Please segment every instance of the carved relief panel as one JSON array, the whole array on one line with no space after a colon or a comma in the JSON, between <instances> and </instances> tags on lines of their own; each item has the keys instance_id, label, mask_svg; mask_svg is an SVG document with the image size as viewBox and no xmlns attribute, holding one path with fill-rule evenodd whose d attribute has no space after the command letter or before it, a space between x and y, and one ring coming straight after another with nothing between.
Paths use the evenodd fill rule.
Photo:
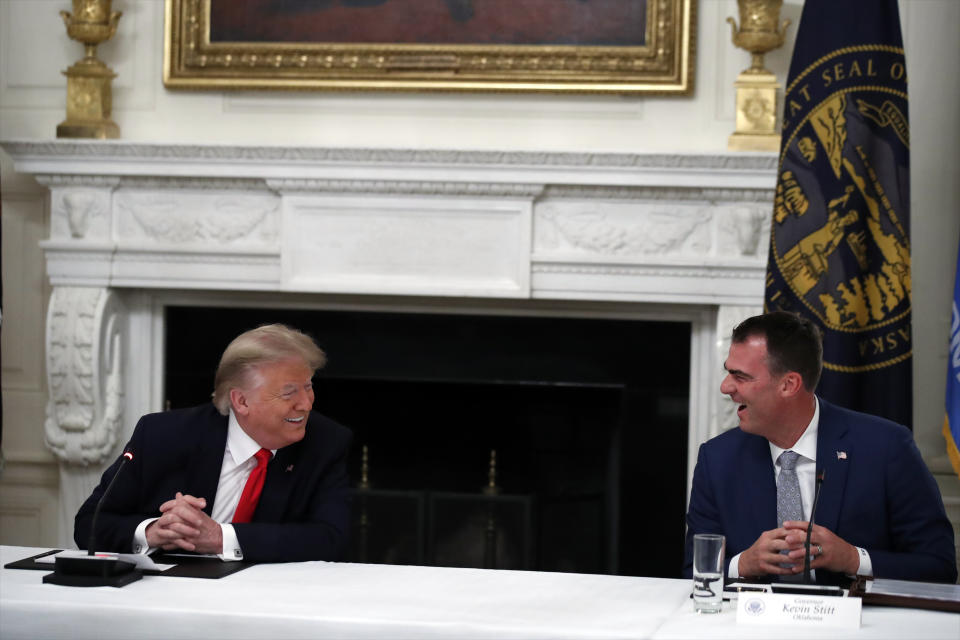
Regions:
<instances>
[{"instance_id":1,"label":"carved relief panel","mask_svg":"<svg viewBox=\"0 0 960 640\"><path fill-rule=\"evenodd\" d=\"M213 246L227 245L277 247L279 231L279 197L263 189L260 181L231 181L167 180L153 185L144 179L121 180L117 177L102 178L92 177L57 176L37 178L51 188L51 240L120 242L135 240L137 244Z\"/></svg>"},{"instance_id":2,"label":"carved relief panel","mask_svg":"<svg viewBox=\"0 0 960 640\"><path fill-rule=\"evenodd\" d=\"M108 241L111 236L111 201L113 189L119 180L115 178L83 178L59 177L55 179L44 180L37 178L40 182L49 184L51 193L51 239L77 241Z\"/></svg>"},{"instance_id":3,"label":"carved relief panel","mask_svg":"<svg viewBox=\"0 0 960 640\"><path fill-rule=\"evenodd\" d=\"M161 245L228 246L253 246L276 247L278 240L279 216L279 198L272 193L251 190L252 185L238 184L235 191L198 188L207 185L197 182L175 191L166 183L164 189L149 188L127 189L127 183L116 193L116 204L118 215L118 240Z\"/></svg>"},{"instance_id":4,"label":"carved relief panel","mask_svg":"<svg viewBox=\"0 0 960 640\"><path fill-rule=\"evenodd\" d=\"M770 205L765 202L716 202L714 195L692 188L688 193L660 192L656 190L636 190L633 201L613 201L577 199L547 199L538 203L535 209L534 249L538 258L567 260L578 257L609 258L640 258L644 261L663 259L708 258L721 261L765 263L765 249L769 231Z\"/></svg>"},{"instance_id":5,"label":"carved relief panel","mask_svg":"<svg viewBox=\"0 0 960 640\"><path fill-rule=\"evenodd\" d=\"M771 207L768 202L764 204L734 204L717 207L715 218L716 222L718 256L736 257L765 263L770 232Z\"/></svg>"},{"instance_id":6,"label":"carved relief panel","mask_svg":"<svg viewBox=\"0 0 960 640\"><path fill-rule=\"evenodd\" d=\"M545 202L537 207L535 226L535 251L539 253L571 255L582 254L610 257L652 256L703 254L709 251L711 243L710 225L713 214L707 209L694 206L680 210L676 207L644 203L561 202Z\"/></svg>"}]
</instances>

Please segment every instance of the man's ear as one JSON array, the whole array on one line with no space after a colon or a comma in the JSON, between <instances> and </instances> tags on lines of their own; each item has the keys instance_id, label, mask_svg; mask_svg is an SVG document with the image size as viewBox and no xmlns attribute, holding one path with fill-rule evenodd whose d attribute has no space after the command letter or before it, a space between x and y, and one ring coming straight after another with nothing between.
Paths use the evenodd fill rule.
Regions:
<instances>
[{"instance_id":1,"label":"man's ear","mask_svg":"<svg viewBox=\"0 0 960 640\"><path fill-rule=\"evenodd\" d=\"M250 411L246 395L242 389L238 388L231 388L229 396L231 405L235 414L242 416L248 415Z\"/></svg>"},{"instance_id":2,"label":"man's ear","mask_svg":"<svg viewBox=\"0 0 960 640\"><path fill-rule=\"evenodd\" d=\"M804 389L802 377L798 372L788 372L780 380L779 386L781 394L785 397L793 397Z\"/></svg>"}]
</instances>

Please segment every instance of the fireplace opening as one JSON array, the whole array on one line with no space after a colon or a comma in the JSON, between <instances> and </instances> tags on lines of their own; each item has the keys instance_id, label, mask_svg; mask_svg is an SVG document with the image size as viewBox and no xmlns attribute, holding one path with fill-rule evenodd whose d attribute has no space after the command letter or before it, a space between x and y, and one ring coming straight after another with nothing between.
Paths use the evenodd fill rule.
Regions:
<instances>
[{"instance_id":1,"label":"fireplace opening","mask_svg":"<svg viewBox=\"0 0 960 640\"><path fill-rule=\"evenodd\" d=\"M226 344L240 332L267 322L283 322L313 335L330 359L315 380L315 409L352 429L355 439L348 467L354 488L354 519L349 557L351 561L678 577L682 563L686 479L690 330L688 323L573 317L167 306L164 394L171 409L209 401L215 367Z\"/></svg>"}]
</instances>

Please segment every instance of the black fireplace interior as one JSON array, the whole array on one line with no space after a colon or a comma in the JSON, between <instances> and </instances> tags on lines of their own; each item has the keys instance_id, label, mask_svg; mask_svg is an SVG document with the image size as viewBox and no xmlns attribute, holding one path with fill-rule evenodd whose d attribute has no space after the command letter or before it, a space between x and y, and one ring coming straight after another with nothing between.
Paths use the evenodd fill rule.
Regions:
<instances>
[{"instance_id":1,"label":"black fireplace interior","mask_svg":"<svg viewBox=\"0 0 960 640\"><path fill-rule=\"evenodd\" d=\"M229 341L242 331L268 322L282 322L311 334L325 350L330 362L315 378L316 409L352 429L356 439L350 462L354 515L350 561L679 577L682 560L685 504L690 325L686 323L562 317L196 307L167 307L165 393L170 408L186 407L208 401L219 356Z\"/></svg>"}]
</instances>

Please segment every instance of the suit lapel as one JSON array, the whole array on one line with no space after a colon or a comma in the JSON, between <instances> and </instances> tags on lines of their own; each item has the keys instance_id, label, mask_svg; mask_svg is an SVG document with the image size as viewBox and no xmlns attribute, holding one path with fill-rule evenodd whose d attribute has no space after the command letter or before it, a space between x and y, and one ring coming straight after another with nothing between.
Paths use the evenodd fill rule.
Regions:
<instances>
[{"instance_id":1,"label":"suit lapel","mask_svg":"<svg viewBox=\"0 0 960 640\"><path fill-rule=\"evenodd\" d=\"M261 522L275 522L281 520L286 508L288 499L298 472L296 466L301 445L299 442L277 451L267 468L267 474L264 485L253 520Z\"/></svg>"},{"instance_id":2,"label":"suit lapel","mask_svg":"<svg viewBox=\"0 0 960 640\"><path fill-rule=\"evenodd\" d=\"M746 496L755 496L752 507L753 523L752 531L766 531L780 525L776 521L776 481L768 442L764 438L757 436L749 436L750 442L746 449L747 453L742 476L745 483L741 495Z\"/></svg>"},{"instance_id":3,"label":"suit lapel","mask_svg":"<svg viewBox=\"0 0 960 640\"><path fill-rule=\"evenodd\" d=\"M820 419L818 427L817 448L817 469L825 471L817 511L814 518L815 523L825 527L836 533L838 526L849 466L849 458L856 453L852 451L852 443L846 441L847 427L840 422L833 407L820 399Z\"/></svg>"},{"instance_id":4,"label":"suit lapel","mask_svg":"<svg viewBox=\"0 0 960 640\"><path fill-rule=\"evenodd\" d=\"M211 515L218 486L226 444L228 421L227 417L218 415L215 420L201 427L196 454L190 464L189 477L185 490L195 496L205 498L207 503L204 512Z\"/></svg>"}]
</instances>

